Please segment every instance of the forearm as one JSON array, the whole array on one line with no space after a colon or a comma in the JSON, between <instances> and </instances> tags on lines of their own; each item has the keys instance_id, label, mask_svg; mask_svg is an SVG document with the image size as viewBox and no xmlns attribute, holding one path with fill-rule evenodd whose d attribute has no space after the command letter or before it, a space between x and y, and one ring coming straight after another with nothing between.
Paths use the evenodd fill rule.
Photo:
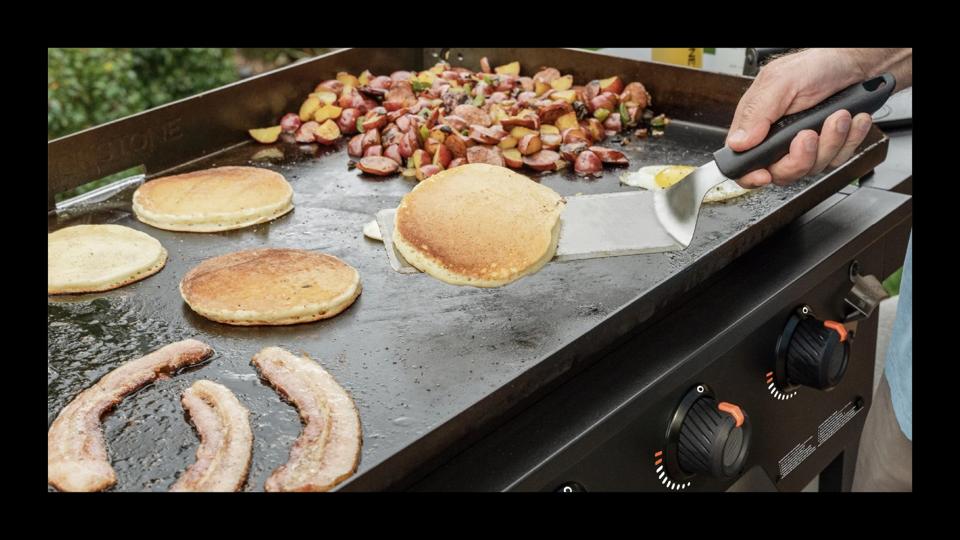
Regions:
<instances>
[{"instance_id":1,"label":"forearm","mask_svg":"<svg viewBox=\"0 0 960 540\"><path fill-rule=\"evenodd\" d=\"M888 71L893 74L897 82L896 91L902 90L912 85L912 48L860 48L856 49L840 49L851 57L862 72L864 80Z\"/></svg>"}]
</instances>

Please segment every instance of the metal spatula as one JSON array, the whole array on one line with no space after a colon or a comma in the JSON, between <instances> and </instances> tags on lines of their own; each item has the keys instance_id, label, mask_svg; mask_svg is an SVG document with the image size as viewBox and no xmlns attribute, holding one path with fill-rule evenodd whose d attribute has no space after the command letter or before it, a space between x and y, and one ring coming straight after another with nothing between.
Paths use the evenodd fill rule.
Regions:
<instances>
[{"instance_id":1,"label":"metal spatula","mask_svg":"<svg viewBox=\"0 0 960 540\"><path fill-rule=\"evenodd\" d=\"M810 109L781 118L772 126L766 139L757 146L744 152L735 152L726 146L714 153L714 160L702 166L679 182L665 190L654 192L653 203L656 215L664 231L683 249L689 245L693 237L702 201L708 191L728 179L738 179L750 171L769 166L788 154L791 142L800 131L810 129L819 132L828 116L839 110L846 109L852 116L864 112L872 114L882 106L894 90L895 80L892 74L886 73L873 79L853 85L837 93ZM651 241L658 244L661 240L662 231L657 231Z\"/></svg>"}]
</instances>

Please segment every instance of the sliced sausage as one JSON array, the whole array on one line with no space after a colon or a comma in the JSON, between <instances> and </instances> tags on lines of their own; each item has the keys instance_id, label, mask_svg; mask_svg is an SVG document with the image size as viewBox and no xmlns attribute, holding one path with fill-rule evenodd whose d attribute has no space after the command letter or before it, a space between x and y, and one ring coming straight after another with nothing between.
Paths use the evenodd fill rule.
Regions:
<instances>
[{"instance_id":1,"label":"sliced sausage","mask_svg":"<svg viewBox=\"0 0 960 540\"><path fill-rule=\"evenodd\" d=\"M597 146L590 146L589 150L596 154L604 164L623 165L629 165L629 161L623 152L613 149Z\"/></svg>"},{"instance_id":2,"label":"sliced sausage","mask_svg":"<svg viewBox=\"0 0 960 540\"><path fill-rule=\"evenodd\" d=\"M395 173L399 168L399 164L395 161L389 158L381 156L368 156L362 158L358 164L358 168L362 171L369 174L380 176L386 176Z\"/></svg>"},{"instance_id":3,"label":"sliced sausage","mask_svg":"<svg viewBox=\"0 0 960 540\"><path fill-rule=\"evenodd\" d=\"M534 154L528 156L524 156L523 161L525 165L539 171L551 171L556 170L556 162L561 159L561 156L556 152L549 150L542 150Z\"/></svg>"}]
</instances>

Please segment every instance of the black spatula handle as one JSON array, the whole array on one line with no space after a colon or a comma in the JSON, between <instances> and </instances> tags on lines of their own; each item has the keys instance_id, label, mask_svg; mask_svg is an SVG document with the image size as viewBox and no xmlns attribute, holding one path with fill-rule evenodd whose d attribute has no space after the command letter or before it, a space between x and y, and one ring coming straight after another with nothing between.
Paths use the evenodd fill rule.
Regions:
<instances>
[{"instance_id":1,"label":"black spatula handle","mask_svg":"<svg viewBox=\"0 0 960 540\"><path fill-rule=\"evenodd\" d=\"M864 82L855 84L829 97L810 109L783 117L773 124L765 140L755 147L743 152L736 152L725 146L713 154L718 168L727 178L737 179L754 170L767 167L775 163L788 153L791 142L801 130L811 129L819 133L825 120L836 111L846 109L853 116L862 112L873 114L884 104L895 88L895 77L890 73L886 73Z\"/></svg>"}]
</instances>

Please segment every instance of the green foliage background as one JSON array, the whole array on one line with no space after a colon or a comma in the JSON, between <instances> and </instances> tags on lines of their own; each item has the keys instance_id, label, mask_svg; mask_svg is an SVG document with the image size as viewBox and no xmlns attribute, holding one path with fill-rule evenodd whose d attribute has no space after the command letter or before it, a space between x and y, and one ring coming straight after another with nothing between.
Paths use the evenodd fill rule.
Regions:
<instances>
[{"instance_id":1,"label":"green foliage background","mask_svg":"<svg viewBox=\"0 0 960 540\"><path fill-rule=\"evenodd\" d=\"M77 48L67 49L49 48L48 53L48 140L232 82L239 78L233 49L195 48Z\"/></svg>"}]
</instances>

